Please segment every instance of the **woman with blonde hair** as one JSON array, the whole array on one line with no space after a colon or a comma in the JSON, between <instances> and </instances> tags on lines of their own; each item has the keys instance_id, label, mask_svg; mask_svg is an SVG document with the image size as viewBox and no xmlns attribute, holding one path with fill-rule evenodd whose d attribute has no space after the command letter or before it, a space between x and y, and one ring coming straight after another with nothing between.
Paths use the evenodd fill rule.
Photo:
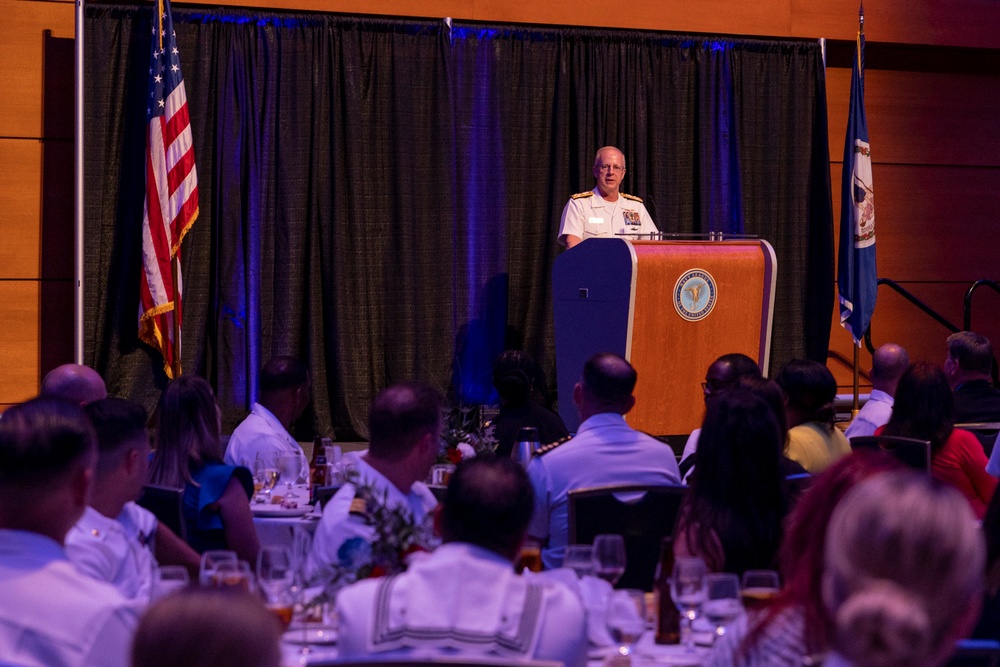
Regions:
<instances>
[{"instance_id":1,"label":"woman with blonde hair","mask_svg":"<svg viewBox=\"0 0 1000 667\"><path fill-rule=\"evenodd\" d=\"M150 484L183 490L183 515L189 544L199 553L215 549L228 549L236 551L240 559L255 563L260 546L249 505L253 490L253 477L248 468L224 465L220 442L220 417L213 391L207 381L195 375L184 375L170 382L159 400L156 448L150 471Z\"/></svg>"},{"instance_id":2,"label":"woman with blonde hair","mask_svg":"<svg viewBox=\"0 0 1000 667\"><path fill-rule=\"evenodd\" d=\"M977 619L984 582L985 545L972 511L962 495L954 489L914 472L889 472L859 483L836 507L827 530L822 595L834 624L833 651L823 664L829 667L934 667L944 664L954 650L955 640L966 636Z\"/></svg>"}]
</instances>

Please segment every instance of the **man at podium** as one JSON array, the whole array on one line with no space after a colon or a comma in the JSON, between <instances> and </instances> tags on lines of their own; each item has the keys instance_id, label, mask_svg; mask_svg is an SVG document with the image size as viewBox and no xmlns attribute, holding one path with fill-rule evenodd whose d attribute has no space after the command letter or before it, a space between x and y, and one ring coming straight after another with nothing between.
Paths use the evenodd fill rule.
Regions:
<instances>
[{"instance_id":1,"label":"man at podium","mask_svg":"<svg viewBox=\"0 0 1000 667\"><path fill-rule=\"evenodd\" d=\"M620 186L625 174L625 156L620 150L612 146L605 146L596 152L593 170L596 186L593 190L572 195L563 210L558 239L560 244L571 248L587 238L626 235L631 239L658 232L640 198L620 192Z\"/></svg>"}]
</instances>

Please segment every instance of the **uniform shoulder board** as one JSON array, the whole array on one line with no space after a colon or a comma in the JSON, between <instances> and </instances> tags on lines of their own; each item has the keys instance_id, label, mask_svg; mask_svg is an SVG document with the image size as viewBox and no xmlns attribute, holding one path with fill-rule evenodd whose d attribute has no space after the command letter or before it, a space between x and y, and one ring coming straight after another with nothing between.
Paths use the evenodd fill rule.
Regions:
<instances>
[{"instance_id":1,"label":"uniform shoulder board","mask_svg":"<svg viewBox=\"0 0 1000 667\"><path fill-rule=\"evenodd\" d=\"M572 436L567 436L552 443L539 447L534 453L535 456L540 456L552 451L561 445L571 440Z\"/></svg>"},{"instance_id":2,"label":"uniform shoulder board","mask_svg":"<svg viewBox=\"0 0 1000 667\"><path fill-rule=\"evenodd\" d=\"M571 199L577 199L589 197L593 197L593 190L574 194L571 197Z\"/></svg>"},{"instance_id":3,"label":"uniform shoulder board","mask_svg":"<svg viewBox=\"0 0 1000 667\"><path fill-rule=\"evenodd\" d=\"M629 200L639 202L637 203L642 203L643 201L641 198L637 196L624 193L620 194L625 198Z\"/></svg>"}]
</instances>

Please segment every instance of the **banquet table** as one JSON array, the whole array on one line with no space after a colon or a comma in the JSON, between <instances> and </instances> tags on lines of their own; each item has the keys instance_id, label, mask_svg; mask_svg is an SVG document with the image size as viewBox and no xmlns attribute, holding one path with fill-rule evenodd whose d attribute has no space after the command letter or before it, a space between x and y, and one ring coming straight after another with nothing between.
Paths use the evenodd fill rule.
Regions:
<instances>
[{"instance_id":1,"label":"banquet table","mask_svg":"<svg viewBox=\"0 0 1000 667\"><path fill-rule=\"evenodd\" d=\"M290 494L283 488L277 489L273 492L294 499L298 504L297 508L285 510L278 505L251 503L251 510L256 531L262 546L284 546L292 548L296 528L303 529L312 535L315 531L322 513L308 505L309 495L308 486L294 486Z\"/></svg>"}]
</instances>

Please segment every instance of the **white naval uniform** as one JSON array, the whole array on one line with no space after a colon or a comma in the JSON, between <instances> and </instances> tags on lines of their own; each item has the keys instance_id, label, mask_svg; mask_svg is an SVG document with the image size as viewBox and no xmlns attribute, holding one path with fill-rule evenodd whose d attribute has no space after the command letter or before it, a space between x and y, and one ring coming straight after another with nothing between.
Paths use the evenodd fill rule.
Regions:
<instances>
[{"instance_id":1,"label":"white naval uniform","mask_svg":"<svg viewBox=\"0 0 1000 667\"><path fill-rule=\"evenodd\" d=\"M858 436L872 436L878 427L886 425L891 417L894 401L894 397L881 390L873 389L868 400L855 417L845 431L845 435L848 439Z\"/></svg>"},{"instance_id":2,"label":"white naval uniform","mask_svg":"<svg viewBox=\"0 0 1000 667\"><path fill-rule=\"evenodd\" d=\"M156 517L150 512L131 502L126 504L117 519L107 517L91 507L87 507L78 522L71 528L66 537L65 548L67 556L80 572L94 578L114 585L125 598L144 604L148 603L154 574L157 564L153 551L153 542L158 524Z\"/></svg>"},{"instance_id":3,"label":"white naval uniform","mask_svg":"<svg viewBox=\"0 0 1000 667\"><path fill-rule=\"evenodd\" d=\"M604 237L611 238L623 234L630 235L626 238L634 238L641 233L647 235L658 231L640 198L620 193L616 202L606 201L600 194L599 189L595 187L591 192L577 194L570 198L563 209L558 237L559 243L566 246L566 235L574 235L584 240L595 237Z\"/></svg>"},{"instance_id":4,"label":"white naval uniform","mask_svg":"<svg viewBox=\"0 0 1000 667\"><path fill-rule=\"evenodd\" d=\"M673 451L670 446L628 426L623 416L615 413L603 413L592 416L583 422L573 438L551 448L545 447L538 451L529 464L528 473L535 491L535 507L528 533L532 536L548 540L542 551L542 560L547 569L560 567L568 537L568 494L570 490L612 484L657 485L669 486L681 484L679 471Z\"/></svg>"},{"instance_id":5,"label":"white naval uniform","mask_svg":"<svg viewBox=\"0 0 1000 667\"><path fill-rule=\"evenodd\" d=\"M244 466L253 472L255 459L259 456L272 465L276 465L277 456L296 453L301 459L301 478L309 482L309 464L299 444L288 432L277 418L264 406L255 402L250 413L236 428L231 436L225 453L224 462L234 466Z\"/></svg>"},{"instance_id":6,"label":"white naval uniform","mask_svg":"<svg viewBox=\"0 0 1000 667\"><path fill-rule=\"evenodd\" d=\"M50 538L33 532L2 529L0 533L0 595L4 601L0 606L0 663L31 667L125 667L130 664L129 655L132 637L138 622L138 606L128 601L111 585L91 578L79 572L66 557L62 546Z\"/></svg>"},{"instance_id":7,"label":"white naval uniform","mask_svg":"<svg viewBox=\"0 0 1000 667\"><path fill-rule=\"evenodd\" d=\"M433 553L411 565L408 571L397 576L365 580L339 591L336 607L340 621L339 655L344 658L371 656L385 657L482 656L558 661L569 667L583 667L586 663L587 636L584 610L578 596L561 583L521 577L514 572L511 562L495 552L467 543L455 542L439 546Z\"/></svg>"},{"instance_id":8,"label":"white naval uniform","mask_svg":"<svg viewBox=\"0 0 1000 667\"><path fill-rule=\"evenodd\" d=\"M323 515L314 535L312 548L307 565L307 572L310 577L323 577L331 574L331 567L341 561L338 553L342 544L350 538L361 537L370 543L375 538L375 529L362 517L350 512L356 493L355 484L348 483L343 485L324 507ZM360 457L354 460L359 481L370 485L376 498L380 499L384 496L388 507L403 507L410 513L417 525L423 524L428 535L431 531L432 513L438 502L428 487L422 482L415 482L409 492L404 493Z\"/></svg>"}]
</instances>

